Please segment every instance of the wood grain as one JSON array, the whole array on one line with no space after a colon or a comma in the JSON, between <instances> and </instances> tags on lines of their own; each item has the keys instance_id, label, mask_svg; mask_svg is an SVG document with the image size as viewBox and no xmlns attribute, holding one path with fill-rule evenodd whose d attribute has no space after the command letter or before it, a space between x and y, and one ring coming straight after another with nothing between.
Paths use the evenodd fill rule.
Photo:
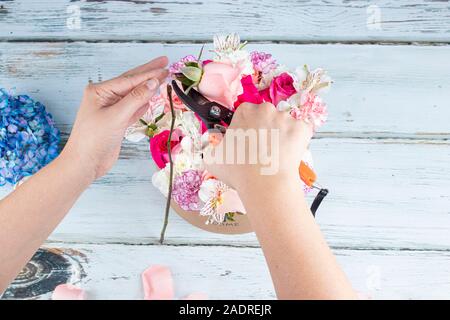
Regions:
<instances>
[{"instance_id":1,"label":"wood grain","mask_svg":"<svg viewBox=\"0 0 450 320\"><path fill-rule=\"evenodd\" d=\"M84 87L88 82L105 80L155 56L166 54L172 61L200 50L201 43L210 41L213 34L236 30L244 39L261 41L249 48L270 52L281 62L293 67L306 63L328 69L336 84L328 96L330 120L312 143L320 183L332 191L318 212L318 222L356 289L378 298L427 298L448 299L450 290L450 210L450 150L449 146L450 92L450 46L450 1L412 0L387 1L343 0L267 1L195 0L179 1L29 0L25 1L0 1L0 86L30 95L44 103L53 114L65 137L69 134ZM157 246L165 200L151 185L151 176L155 169L145 144L134 145L126 143L122 151L121 158L111 173L91 186L50 238L49 247L62 247L62 252L69 257L74 252L83 256L79 268L87 273L80 285L87 290L90 299L142 299L140 273L152 264L166 264L173 270L178 298L192 292L204 292L214 299L260 299L275 298L265 262L254 235L228 236L207 233L189 225L172 212L167 237L167 246ZM70 29L67 24L69 6L78 6L81 14L81 29ZM11 190L0 187L0 199ZM380 20L379 29L375 18L378 13Z\"/></svg>"},{"instance_id":2,"label":"wood grain","mask_svg":"<svg viewBox=\"0 0 450 320\"><path fill-rule=\"evenodd\" d=\"M261 249L252 248L208 247L148 246L61 244L56 246L80 252L86 256L88 262L83 265L88 275L77 285L86 290L88 299L143 299L143 293L140 274L151 265L160 264L169 266L173 272L176 298L181 298L192 292L201 292L207 294L210 299L274 299L275 295ZM450 256L449 252L424 252L377 250L334 250L338 260L349 276L354 288L377 299L448 299L450 290L450 271L448 267ZM49 298L50 294L41 296L41 299ZM49 242L48 246L55 246Z\"/></svg>"},{"instance_id":3,"label":"wood grain","mask_svg":"<svg viewBox=\"0 0 450 320\"><path fill-rule=\"evenodd\" d=\"M89 1L52 0L2 1L0 12L0 39L9 41L49 39L56 40L111 40L130 41L134 40L149 41L202 41L210 38L212 34L225 32L236 31L249 40L306 41L318 42L341 41L385 41L406 42L417 41L434 42L450 42L450 13L448 1L413 0L350 1L340 0L271 1L267 0L237 1L225 0L149 1L145 0L119 1L93 0ZM70 20L74 15L69 6L79 7L81 22L79 30Z\"/></svg>"},{"instance_id":4,"label":"wood grain","mask_svg":"<svg viewBox=\"0 0 450 320\"><path fill-rule=\"evenodd\" d=\"M312 142L312 146L320 183L330 189L330 194L319 210L317 218L330 244L335 248L413 250L450 250L450 212L448 208L450 184L450 149L448 144L422 143L404 143L394 140L319 139ZM155 169L145 144L137 146L127 144L123 150L121 159L109 175L95 183L80 199L67 217L50 238L54 242L157 244L162 223L165 199L151 184L151 176ZM258 246L254 235L226 236L208 233L189 225L172 211L166 240L169 244L186 246L205 245L238 246ZM0 197L6 194L6 189L0 189Z\"/></svg>"},{"instance_id":5,"label":"wood grain","mask_svg":"<svg viewBox=\"0 0 450 320\"><path fill-rule=\"evenodd\" d=\"M336 83L326 98L329 103L330 118L321 131L326 137L403 138L444 140L450 137L448 121L450 117L450 64L446 62L450 54L450 46L429 47L419 46L325 45L287 45L262 44L250 46L250 50L257 49L273 53L279 61L293 67L307 63L312 67L325 67ZM100 81L113 77L138 64L143 63L155 56L165 54L173 61L185 55L198 52L202 45L114 43L78 43L0 43L0 86L28 93L45 104L54 115L59 126L70 126L74 119L84 86L90 81Z\"/></svg>"}]
</instances>

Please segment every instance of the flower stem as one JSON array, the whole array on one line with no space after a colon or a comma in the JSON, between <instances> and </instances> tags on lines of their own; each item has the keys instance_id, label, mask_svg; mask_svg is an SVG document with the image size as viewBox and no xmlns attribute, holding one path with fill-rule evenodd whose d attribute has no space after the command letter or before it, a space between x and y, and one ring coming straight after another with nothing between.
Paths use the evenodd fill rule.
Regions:
<instances>
[{"instance_id":1,"label":"flower stem","mask_svg":"<svg viewBox=\"0 0 450 320\"><path fill-rule=\"evenodd\" d=\"M167 86L167 92L169 100L171 113L171 124L169 136L167 143L168 154L169 160L170 170L169 187L167 200L166 204L164 222L160 237L160 244L163 244L166 230L167 229L169 216L172 193L173 176L174 172L173 167L174 167L172 157L171 142L175 124L175 115L172 97L172 88L169 83Z\"/></svg>"}]
</instances>

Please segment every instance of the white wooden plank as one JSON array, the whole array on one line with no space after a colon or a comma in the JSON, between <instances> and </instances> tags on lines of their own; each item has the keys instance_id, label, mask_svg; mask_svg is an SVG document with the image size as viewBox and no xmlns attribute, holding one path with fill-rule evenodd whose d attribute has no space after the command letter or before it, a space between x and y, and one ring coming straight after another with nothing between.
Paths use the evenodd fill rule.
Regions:
<instances>
[{"instance_id":1,"label":"white wooden plank","mask_svg":"<svg viewBox=\"0 0 450 320\"><path fill-rule=\"evenodd\" d=\"M366 248L417 249L450 250L450 213L448 205L450 198L450 149L448 144L400 143L396 141L380 140L317 139L312 144L320 182L332 191L318 212L318 220L330 244L336 248ZM165 198L150 184L154 166L149 158L147 145L143 144L138 148L127 144L121 159L109 175L94 184L81 198L50 239L56 242L154 244L158 241L164 212ZM233 246L258 246L254 235L227 236L208 233L189 225L172 211L166 241L170 244L191 245L200 244ZM1 189L0 197L6 194L6 189Z\"/></svg>"},{"instance_id":2,"label":"white wooden plank","mask_svg":"<svg viewBox=\"0 0 450 320\"><path fill-rule=\"evenodd\" d=\"M143 294L140 274L151 265L160 264L169 266L173 273L176 297L181 298L192 292L203 292L211 299L274 299L275 295L268 270L261 250L254 248L207 247L141 246L109 245L73 245L66 244L58 246L77 250L86 255L88 262L83 264L87 276L77 285L86 290L89 299L143 299ZM448 299L450 290L450 254L446 252L438 252L339 250L334 250L339 262L342 266L356 290L369 295L375 299ZM49 298L49 294L40 298Z\"/></svg>"},{"instance_id":3,"label":"white wooden plank","mask_svg":"<svg viewBox=\"0 0 450 320\"><path fill-rule=\"evenodd\" d=\"M450 54L450 46L427 47L419 46L289 45L258 44L250 46L250 50L257 49L273 53L279 61L293 67L307 63L312 67L321 66L328 69L336 84L327 97L329 103L330 119L322 131L326 136L361 137L391 137L448 139L450 135L448 123L450 116L450 64L446 62ZM60 125L70 125L75 117L82 91L88 80L97 81L115 76L131 67L144 62L157 55L167 54L172 61L185 55L199 52L201 45L164 44L107 43L90 44L82 43L0 43L0 86L18 89L15 91L29 93L46 104Z\"/></svg>"},{"instance_id":4,"label":"white wooden plank","mask_svg":"<svg viewBox=\"0 0 450 320\"><path fill-rule=\"evenodd\" d=\"M262 0L242 1L221 0L155 1L140 0L132 1L76 1L28 0L2 2L0 13L0 39L6 40L31 39L46 39L101 40L105 39L158 41L163 40L202 40L209 39L213 33L236 31L249 40L316 41L450 41L450 13L448 1L405 0L355 1L336 0L276 1ZM79 27L70 19L77 18L77 9L73 10L74 6L79 9L81 22Z\"/></svg>"}]
</instances>

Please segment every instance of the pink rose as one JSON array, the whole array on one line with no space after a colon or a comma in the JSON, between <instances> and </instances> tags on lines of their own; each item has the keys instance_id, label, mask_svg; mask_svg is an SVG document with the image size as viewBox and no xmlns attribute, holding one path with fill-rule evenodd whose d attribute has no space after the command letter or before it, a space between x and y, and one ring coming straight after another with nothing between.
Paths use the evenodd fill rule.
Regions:
<instances>
[{"instance_id":1,"label":"pink rose","mask_svg":"<svg viewBox=\"0 0 450 320\"><path fill-rule=\"evenodd\" d=\"M230 64L219 62L211 62L203 66L203 70L204 72L199 87L199 92L209 99L221 104L226 107L232 109L235 101L236 101L238 96L242 94L243 90L241 82L241 67L234 67Z\"/></svg>"},{"instance_id":2,"label":"pink rose","mask_svg":"<svg viewBox=\"0 0 450 320\"><path fill-rule=\"evenodd\" d=\"M263 99L260 95L260 94L258 90L253 82L253 79L251 75L244 77L241 81L243 88L243 92L238 98L234 105L236 108L241 104L245 102L256 104L260 104L263 103Z\"/></svg>"},{"instance_id":3,"label":"pink rose","mask_svg":"<svg viewBox=\"0 0 450 320\"><path fill-rule=\"evenodd\" d=\"M260 93L264 100L264 101L273 103L276 107L280 101L285 101L297 92L294 87L294 79L287 73L283 73L278 76L274 77L269 88L262 90Z\"/></svg>"},{"instance_id":4,"label":"pink rose","mask_svg":"<svg viewBox=\"0 0 450 320\"><path fill-rule=\"evenodd\" d=\"M169 138L170 132L169 130L164 130L166 131L161 132L150 139L150 151L153 159L157 166L161 169L163 169L169 161L169 158L167 144ZM181 147L180 143L183 137L182 133L180 129L175 129L172 134L171 147L172 155L174 156L180 151Z\"/></svg>"}]
</instances>

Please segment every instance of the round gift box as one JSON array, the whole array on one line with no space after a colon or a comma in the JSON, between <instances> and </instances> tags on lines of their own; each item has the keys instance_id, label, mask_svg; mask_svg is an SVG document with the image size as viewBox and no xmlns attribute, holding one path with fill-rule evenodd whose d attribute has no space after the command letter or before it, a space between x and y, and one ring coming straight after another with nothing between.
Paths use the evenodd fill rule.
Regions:
<instances>
[{"instance_id":1,"label":"round gift box","mask_svg":"<svg viewBox=\"0 0 450 320\"><path fill-rule=\"evenodd\" d=\"M232 216L232 220L229 219L225 222L221 224L215 223L206 224L208 217L199 215L201 214L197 211L187 211L182 209L175 201L171 201L171 206L174 211L187 222L203 230L214 233L223 234L227 234L232 235L249 233L253 232L250 222L247 215L239 212L229 213L227 214ZM308 149L303 158L303 161L313 168L313 160L312 155L309 149ZM300 179L298 183L303 183Z\"/></svg>"},{"instance_id":2,"label":"round gift box","mask_svg":"<svg viewBox=\"0 0 450 320\"><path fill-rule=\"evenodd\" d=\"M233 215L233 221L229 220L221 224L214 223L206 224L207 218L209 218L205 216L201 216L198 211L188 211L184 210L177 205L173 200L171 206L177 214L189 223L203 230L214 233L223 234L243 234L253 232L250 223L246 214L238 213L228 213Z\"/></svg>"}]
</instances>

